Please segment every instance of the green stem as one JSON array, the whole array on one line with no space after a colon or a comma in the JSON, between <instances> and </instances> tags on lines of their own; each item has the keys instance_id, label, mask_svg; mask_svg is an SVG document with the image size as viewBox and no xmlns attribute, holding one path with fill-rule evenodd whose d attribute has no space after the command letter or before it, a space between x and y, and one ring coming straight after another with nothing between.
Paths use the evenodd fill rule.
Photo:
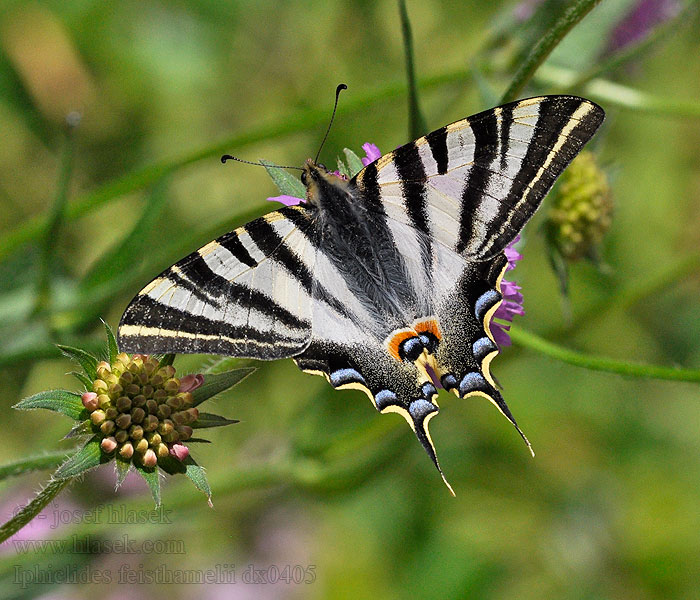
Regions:
<instances>
[{"instance_id":1,"label":"green stem","mask_svg":"<svg viewBox=\"0 0 700 600\"><path fill-rule=\"evenodd\" d=\"M55 250L57 246L56 241L65 220L65 216L69 185L73 169L74 141L71 127L66 132L59 173L59 177L55 197L47 221L44 238L41 245L40 261L38 271L38 282L34 310L35 314L43 312L49 305L51 301L51 285L55 264Z\"/></svg>"},{"instance_id":2,"label":"green stem","mask_svg":"<svg viewBox=\"0 0 700 600\"><path fill-rule=\"evenodd\" d=\"M56 451L58 452L48 453L19 460L0 466L0 480L13 476L16 476L38 470L52 469L63 463L69 454L65 451Z\"/></svg>"},{"instance_id":3,"label":"green stem","mask_svg":"<svg viewBox=\"0 0 700 600\"><path fill-rule=\"evenodd\" d=\"M5 523L0 528L0 543L2 543L21 529L35 517L68 485L73 481L73 479L57 480L52 479L30 503L24 507L12 518Z\"/></svg>"},{"instance_id":4,"label":"green stem","mask_svg":"<svg viewBox=\"0 0 700 600\"><path fill-rule=\"evenodd\" d=\"M560 361L587 369L615 373L627 376L675 381L700 382L700 370L675 368L629 362L589 355L557 345L521 328L513 327L510 331L511 338L515 344L525 347Z\"/></svg>"},{"instance_id":5,"label":"green stem","mask_svg":"<svg viewBox=\"0 0 700 600\"><path fill-rule=\"evenodd\" d=\"M538 69L554 49L574 26L600 2L600 0L577 0L554 24L537 42L515 75L509 87L503 95L501 103L505 103L517 99L526 85Z\"/></svg>"},{"instance_id":6,"label":"green stem","mask_svg":"<svg viewBox=\"0 0 700 600\"><path fill-rule=\"evenodd\" d=\"M416 139L427 133L427 126L419 106L417 84L415 72L413 42L411 26L406 6L405 0L398 0L402 31L407 75L408 91L409 131L409 139Z\"/></svg>"}]
</instances>

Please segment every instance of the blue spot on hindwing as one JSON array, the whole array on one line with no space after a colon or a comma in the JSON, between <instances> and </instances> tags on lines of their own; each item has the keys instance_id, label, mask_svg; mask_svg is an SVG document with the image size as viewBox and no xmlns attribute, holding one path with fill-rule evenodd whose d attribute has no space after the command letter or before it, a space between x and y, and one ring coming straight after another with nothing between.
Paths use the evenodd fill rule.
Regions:
<instances>
[{"instance_id":1,"label":"blue spot on hindwing","mask_svg":"<svg viewBox=\"0 0 700 600\"><path fill-rule=\"evenodd\" d=\"M476 317L479 321L483 321L486 312L498 302L502 297L500 293L495 289L491 289L480 296L476 301L474 311Z\"/></svg>"},{"instance_id":2,"label":"blue spot on hindwing","mask_svg":"<svg viewBox=\"0 0 700 600\"><path fill-rule=\"evenodd\" d=\"M467 393L475 391L481 391L486 392L489 390L489 386L484 377L480 373L474 372L470 372L464 376L459 385L459 391L461 396L465 396Z\"/></svg>"},{"instance_id":3,"label":"blue spot on hindwing","mask_svg":"<svg viewBox=\"0 0 700 600\"><path fill-rule=\"evenodd\" d=\"M355 369L351 368L342 368L344 369L339 369L331 373L329 377L331 384L335 387L351 383L359 383L366 386L365 378Z\"/></svg>"},{"instance_id":4,"label":"blue spot on hindwing","mask_svg":"<svg viewBox=\"0 0 700 600\"><path fill-rule=\"evenodd\" d=\"M377 408L380 412L389 406L396 405L398 400L396 394L389 390L382 390L376 394L374 398L375 402Z\"/></svg>"},{"instance_id":5,"label":"blue spot on hindwing","mask_svg":"<svg viewBox=\"0 0 700 600\"><path fill-rule=\"evenodd\" d=\"M430 402L424 399L419 399L412 402L409 407L409 412L415 422L422 422L425 417L430 414L438 411L438 408Z\"/></svg>"},{"instance_id":6,"label":"blue spot on hindwing","mask_svg":"<svg viewBox=\"0 0 700 600\"><path fill-rule=\"evenodd\" d=\"M473 343L472 347L473 355L481 362L489 354L494 351L498 350L498 348L494 342L490 338L486 337L483 337L478 339Z\"/></svg>"}]
</instances>

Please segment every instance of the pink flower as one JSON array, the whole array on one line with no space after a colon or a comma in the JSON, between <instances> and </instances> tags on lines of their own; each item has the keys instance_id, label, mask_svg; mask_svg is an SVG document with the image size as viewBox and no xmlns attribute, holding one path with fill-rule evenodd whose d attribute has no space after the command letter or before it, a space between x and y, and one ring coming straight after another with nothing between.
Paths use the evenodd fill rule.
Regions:
<instances>
[{"instance_id":1,"label":"pink flower","mask_svg":"<svg viewBox=\"0 0 700 600\"><path fill-rule=\"evenodd\" d=\"M294 196L288 195L282 195L274 197L268 197L267 200L272 201L280 202L286 206L291 206L306 202L305 198L298 198Z\"/></svg>"},{"instance_id":2,"label":"pink flower","mask_svg":"<svg viewBox=\"0 0 700 600\"><path fill-rule=\"evenodd\" d=\"M200 374L189 374L180 379L180 383L179 392L191 392L200 387L204 382L204 375Z\"/></svg>"},{"instance_id":3,"label":"pink flower","mask_svg":"<svg viewBox=\"0 0 700 600\"><path fill-rule=\"evenodd\" d=\"M376 145L368 142L362 145L363 150L365 151L366 157L361 158L362 163L365 167L372 162L380 158L382 154L379 149Z\"/></svg>"},{"instance_id":4,"label":"pink flower","mask_svg":"<svg viewBox=\"0 0 700 600\"><path fill-rule=\"evenodd\" d=\"M189 456L189 451L188 447L183 444L179 443L174 443L169 446L169 450L170 454L179 460L182 461Z\"/></svg>"},{"instance_id":5,"label":"pink flower","mask_svg":"<svg viewBox=\"0 0 700 600\"><path fill-rule=\"evenodd\" d=\"M508 332L510 325L502 323L496 322L495 319L499 319L503 321L512 322L514 315L524 315L523 298L521 291L521 287L513 282L503 279L501 282L501 292L504 299L494 314L490 326L494 339L499 346L507 346L511 345L511 341ZM522 259L522 255L515 250L513 246L520 240L519 234L504 250L508 263L506 271L514 270L516 262Z\"/></svg>"}]
</instances>

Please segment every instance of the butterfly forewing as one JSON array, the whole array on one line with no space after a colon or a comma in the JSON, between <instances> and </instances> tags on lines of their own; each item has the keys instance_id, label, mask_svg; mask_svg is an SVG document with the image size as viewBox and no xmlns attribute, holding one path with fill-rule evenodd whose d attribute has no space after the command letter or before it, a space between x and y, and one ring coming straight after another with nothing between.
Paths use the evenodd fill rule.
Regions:
<instances>
[{"instance_id":1,"label":"butterfly forewing","mask_svg":"<svg viewBox=\"0 0 700 600\"><path fill-rule=\"evenodd\" d=\"M309 237L314 235L313 222L303 208L291 207L267 215L217 239L172 266L140 292L124 312L119 329L119 343L122 350L135 352L208 353L234 355L265 359L282 358L297 355L311 340L311 302L316 248Z\"/></svg>"}]
</instances>

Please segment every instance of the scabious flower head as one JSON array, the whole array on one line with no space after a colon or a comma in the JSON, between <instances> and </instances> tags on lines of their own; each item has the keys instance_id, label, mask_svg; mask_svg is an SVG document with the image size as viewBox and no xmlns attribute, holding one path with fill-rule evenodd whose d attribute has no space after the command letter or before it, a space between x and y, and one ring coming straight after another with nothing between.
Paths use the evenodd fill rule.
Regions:
<instances>
[{"instance_id":1,"label":"scabious flower head","mask_svg":"<svg viewBox=\"0 0 700 600\"><path fill-rule=\"evenodd\" d=\"M571 163L561 177L561 181L554 194L552 206L547 217L546 228L550 242L562 257L569 261L574 261L593 254L611 225L613 208L609 183L606 175L598 165L593 153L584 151Z\"/></svg>"},{"instance_id":2,"label":"scabious flower head","mask_svg":"<svg viewBox=\"0 0 700 600\"><path fill-rule=\"evenodd\" d=\"M114 456L117 452L121 459L148 467L154 467L159 457L169 456L172 445L187 441L192 435L191 424L198 419L198 409L193 406L192 391L203 384L203 375L187 375L182 381L175 376L175 368L171 365L160 367L158 358L145 355L120 353L111 364L105 361L98 363L96 370L97 378L92 383L92 391L87 391L81 396L81 400L88 413L96 435L101 438L100 446L105 455ZM177 458L188 456L183 450L172 455Z\"/></svg>"},{"instance_id":3,"label":"scabious flower head","mask_svg":"<svg viewBox=\"0 0 700 600\"><path fill-rule=\"evenodd\" d=\"M497 344L502 347L511 345L511 341L508 332L511 325L497 321L506 321L511 324L515 315L524 315L523 300L520 286L513 282L502 278L500 286L503 299L493 316L490 325L490 330ZM506 248L504 252L508 261L506 272L513 270L516 266L517 261L521 260L522 256L514 247L520 239L519 234Z\"/></svg>"}]
</instances>

